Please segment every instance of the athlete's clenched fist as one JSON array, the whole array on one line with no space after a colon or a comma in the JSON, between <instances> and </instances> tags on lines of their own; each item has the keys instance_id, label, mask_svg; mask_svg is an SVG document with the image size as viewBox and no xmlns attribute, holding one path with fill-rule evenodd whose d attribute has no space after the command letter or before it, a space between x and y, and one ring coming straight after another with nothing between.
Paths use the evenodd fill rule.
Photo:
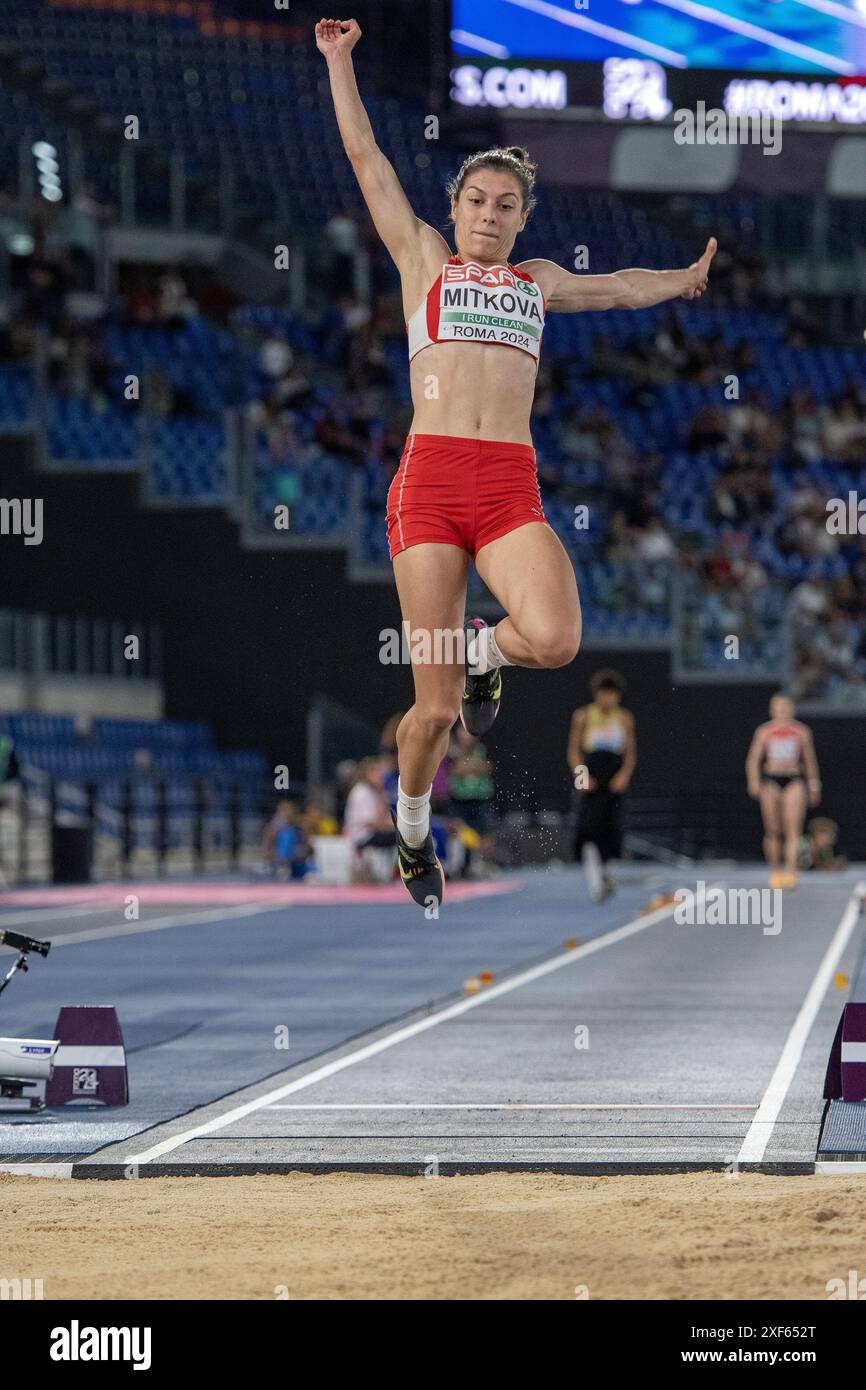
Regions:
<instances>
[{"instance_id":1,"label":"athlete's clenched fist","mask_svg":"<svg viewBox=\"0 0 866 1390\"><path fill-rule=\"evenodd\" d=\"M351 51L361 36L361 29L355 19L344 20L322 19L317 24L315 30L317 48L327 58L340 50Z\"/></svg>"}]
</instances>

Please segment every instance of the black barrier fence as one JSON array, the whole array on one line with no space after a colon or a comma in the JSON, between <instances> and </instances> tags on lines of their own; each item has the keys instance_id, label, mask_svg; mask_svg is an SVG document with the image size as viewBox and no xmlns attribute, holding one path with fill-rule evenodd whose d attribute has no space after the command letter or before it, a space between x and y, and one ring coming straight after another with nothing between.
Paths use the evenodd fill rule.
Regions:
<instances>
[{"instance_id":1,"label":"black barrier fence","mask_svg":"<svg viewBox=\"0 0 866 1390\"><path fill-rule=\"evenodd\" d=\"M198 876L217 871L232 872L263 867L263 832L280 798L295 799L298 791L293 785L281 793L241 778L115 779L109 783L68 781L27 778L4 806L0 839L0 871L6 883L79 883L145 873L160 876L178 872Z\"/></svg>"},{"instance_id":2,"label":"black barrier fence","mask_svg":"<svg viewBox=\"0 0 866 1390\"><path fill-rule=\"evenodd\" d=\"M200 876L216 872L262 872L265 868L264 833L278 800L285 798L303 804L303 784L297 783L280 792L244 779L118 779L109 783L65 781L46 777L42 781L24 780L0 814L0 880L9 883L77 883L131 876L181 874ZM685 869L703 860L761 859L761 827L757 805L736 791L665 792L639 788L624 798L624 858ZM577 798L569 809L528 809L497 799L492 822L495 861L503 867L574 861ZM329 789L323 786L324 800L330 804Z\"/></svg>"}]
</instances>

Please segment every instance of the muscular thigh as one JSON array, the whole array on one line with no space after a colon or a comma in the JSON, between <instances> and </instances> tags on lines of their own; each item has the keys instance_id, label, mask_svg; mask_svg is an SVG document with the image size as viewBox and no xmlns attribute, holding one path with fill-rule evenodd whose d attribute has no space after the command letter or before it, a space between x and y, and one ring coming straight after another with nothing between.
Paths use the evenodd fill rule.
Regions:
<instances>
[{"instance_id":1,"label":"muscular thigh","mask_svg":"<svg viewBox=\"0 0 866 1390\"><path fill-rule=\"evenodd\" d=\"M418 660L413 654L412 671L417 700L426 704L445 702L455 707L455 718L463 688L464 671L462 645L455 635L462 631L465 615L467 581L470 559L467 552L456 546L434 543L427 543L408 547L394 558L393 565L403 619L409 626L407 635L411 650L415 634L414 650L423 658L425 654L417 640L418 634L427 633L430 661ZM455 633L454 640L448 641L448 633ZM436 633L441 633L437 649Z\"/></svg>"},{"instance_id":2,"label":"muscular thigh","mask_svg":"<svg viewBox=\"0 0 866 1390\"><path fill-rule=\"evenodd\" d=\"M476 555L475 565L485 583L521 631L539 630L543 625L555 619L559 627L571 625L579 639L581 616L577 586L573 566L560 540L550 526L540 522L530 522L485 545Z\"/></svg>"}]
</instances>

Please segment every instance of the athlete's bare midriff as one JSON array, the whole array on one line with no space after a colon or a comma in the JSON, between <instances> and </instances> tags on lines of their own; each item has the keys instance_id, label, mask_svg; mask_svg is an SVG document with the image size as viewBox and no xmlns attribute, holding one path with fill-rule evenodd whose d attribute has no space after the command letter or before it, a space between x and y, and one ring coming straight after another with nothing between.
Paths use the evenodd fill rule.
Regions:
<instances>
[{"instance_id":1,"label":"athlete's bare midriff","mask_svg":"<svg viewBox=\"0 0 866 1390\"><path fill-rule=\"evenodd\" d=\"M536 362L528 352L501 344L447 342L434 344L417 353L410 364L410 385L414 410L410 432L414 434L434 434L532 445L530 422L536 379ZM404 315L407 321L425 298L451 254L443 241L444 252L426 257L402 275Z\"/></svg>"}]
</instances>

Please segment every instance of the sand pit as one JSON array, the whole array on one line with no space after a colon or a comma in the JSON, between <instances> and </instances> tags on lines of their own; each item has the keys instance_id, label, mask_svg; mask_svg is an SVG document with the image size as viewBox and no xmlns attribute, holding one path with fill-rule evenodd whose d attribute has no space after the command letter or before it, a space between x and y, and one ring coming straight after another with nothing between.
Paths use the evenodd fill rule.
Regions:
<instances>
[{"instance_id":1,"label":"sand pit","mask_svg":"<svg viewBox=\"0 0 866 1390\"><path fill-rule=\"evenodd\" d=\"M863 1179L707 1172L664 1176L583 1177L508 1173L430 1179L351 1174L91 1181L41 1179L0 1174L4 1232L0 1278L42 1278L45 1299L574 1299L583 1285L591 1299L828 1299L827 1282L866 1268L866 1214Z\"/></svg>"}]
</instances>

